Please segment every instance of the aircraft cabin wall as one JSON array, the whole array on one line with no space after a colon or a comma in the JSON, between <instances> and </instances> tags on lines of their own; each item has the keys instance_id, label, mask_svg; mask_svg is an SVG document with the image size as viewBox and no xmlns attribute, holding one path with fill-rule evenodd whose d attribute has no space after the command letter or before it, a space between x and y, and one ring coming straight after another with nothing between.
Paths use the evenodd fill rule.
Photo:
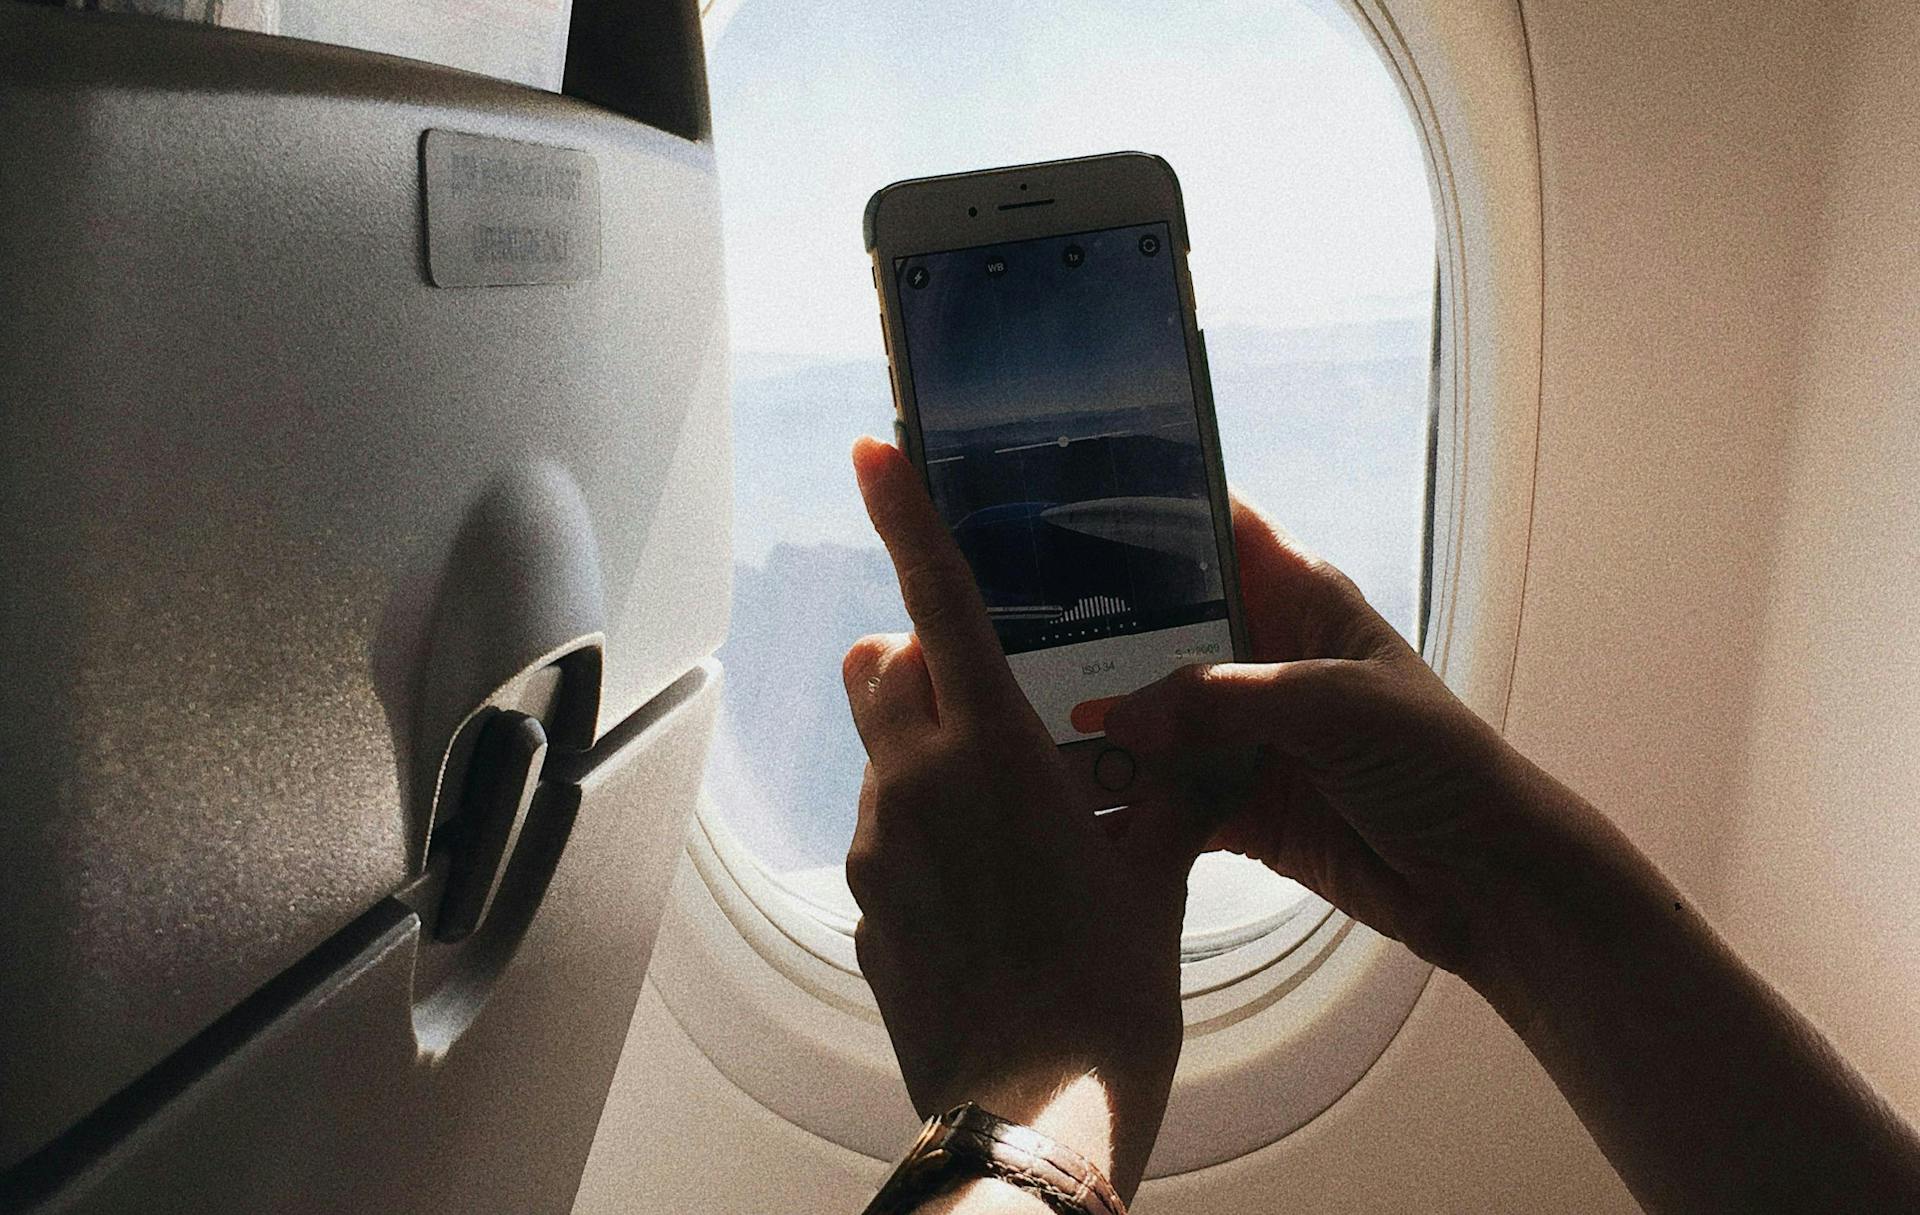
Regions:
<instances>
[{"instance_id":1,"label":"aircraft cabin wall","mask_svg":"<svg viewBox=\"0 0 1920 1215\"><path fill-rule=\"evenodd\" d=\"M1398 0L1385 6L1407 28L1443 22L1523 39L1539 145L1541 321L1537 456L1531 485L1502 489L1530 503L1531 531L1507 716L1507 733L1539 762L1607 809L1910 1116L1920 1114L1920 951L1898 930L1920 912L1913 790L1920 781L1920 648L1909 606L1920 585L1915 465L1920 458L1920 361L1910 319L1920 312L1920 154L1920 13L1901 0L1675 5L1658 0ZM1147 1183L1142 1209L1183 1211L1632 1211L1636 1208L1545 1077L1506 1028L1462 983L1437 973L1385 1055L1332 1109L1273 1145L1228 1163ZM804 1193L811 1208L857 1210L887 1166L795 1128L732 1085L687 1037L651 986L640 1004L577 1210L773 1209ZM1468 86L1498 58L1457 65ZM823 1075L818 1100L846 1099ZM718 1181L712 1153L722 1143L729 1163Z\"/></svg>"},{"instance_id":2,"label":"aircraft cabin wall","mask_svg":"<svg viewBox=\"0 0 1920 1215\"><path fill-rule=\"evenodd\" d=\"M1751 961L1790 994L1908 1118L1920 1118L1920 937L1920 725L1920 632L1913 607L1920 594L1920 388L1920 220L1920 8L1898 0L1854 4L1834 78L1843 83L1829 124L1816 272L1808 281L1805 343L1755 675L1757 682L1739 815L1728 843L1720 894L1728 928Z\"/></svg>"}]
</instances>

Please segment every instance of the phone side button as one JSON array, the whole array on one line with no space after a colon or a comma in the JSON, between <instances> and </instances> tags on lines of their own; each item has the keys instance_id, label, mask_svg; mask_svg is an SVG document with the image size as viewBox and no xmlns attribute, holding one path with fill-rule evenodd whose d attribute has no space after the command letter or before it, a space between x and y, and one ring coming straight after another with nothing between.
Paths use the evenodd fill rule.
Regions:
<instances>
[{"instance_id":1,"label":"phone side button","mask_svg":"<svg viewBox=\"0 0 1920 1215\"><path fill-rule=\"evenodd\" d=\"M893 435L896 448L903 453L908 453L907 432L903 422L896 417L893 423Z\"/></svg>"},{"instance_id":2,"label":"phone side button","mask_svg":"<svg viewBox=\"0 0 1920 1215\"><path fill-rule=\"evenodd\" d=\"M1109 792L1121 792L1131 784L1136 774L1136 765L1131 753L1121 747L1109 747L1101 752L1095 760L1093 771L1096 783Z\"/></svg>"}]
</instances>

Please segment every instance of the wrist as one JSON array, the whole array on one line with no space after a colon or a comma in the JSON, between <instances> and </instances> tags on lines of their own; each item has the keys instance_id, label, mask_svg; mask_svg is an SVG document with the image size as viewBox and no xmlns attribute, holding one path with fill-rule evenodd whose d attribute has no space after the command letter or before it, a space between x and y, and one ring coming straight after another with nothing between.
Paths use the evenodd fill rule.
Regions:
<instances>
[{"instance_id":1,"label":"wrist","mask_svg":"<svg viewBox=\"0 0 1920 1215\"><path fill-rule=\"evenodd\" d=\"M1043 1210L1098 1215L1125 1215L1127 1204L1105 1171L1054 1135L1078 1125L1073 1093L1067 1093L1028 1123L1016 1122L975 1102L966 1102L930 1120L868 1207L865 1215L906 1215L910 1212L964 1212L973 1215Z\"/></svg>"},{"instance_id":2,"label":"wrist","mask_svg":"<svg viewBox=\"0 0 1920 1215\"><path fill-rule=\"evenodd\" d=\"M979 1178L968 1182L944 1194L935 1197L915 1208L914 1215L1054 1215L1045 1201L1033 1193L996 1178Z\"/></svg>"},{"instance_id":3,"label":"wrist","mask_svg":"<svg viewBox=\"0 0 1920 1215\"><path fill-rule=\"evenodd\" d=\"M1128 1203L1137 1188L1157 1134L1172 1075L1159 1083L1117 1069L1076 1066L1034 1069L1000 1076L964 1095L993 1114L1029 1128L1084 1157L1104 1174Z\"/></svg>"},{"instance_id":4,"label":"wrist","mask_svg":"<svg viewBox=\"0 0 1920 1215\"><path fill-rule=\"evenodd\" d=\"M1514 752L1473 832L1464 840L1453 893L1463 924L1458 958L1445 965L1477 991L1518 1032L1535 1020L1539 952L1565 940L1565 921L1594 897L1583 889L1603 880L1596 872L1595 836L1612 828L1586 801Z\"/></svg>"},{"instance_id":5,"label":"wrist","mask_svg":"<svg viewBox=\"0 0 1920 1215\"><path fill-rule=\"evenodd\" d=\"M1043 1071L1001 1077L969 1094L968 1098L995 1115L1030 1128L1083 1156L1112 1180L1115 1170L1115 1120L1106 1084L1093 1072L1081 1068L1064 1071Z\"/></svg>"},{"instance_id":6,"label":"wrist","mask_svg":"<svg viewBox=\"0 0 1920 1215\"><path fill-rule=\"evenodd\" d=\"M1459 972L1524 1040L1531 1041L1556 998L1568 995L1569 967L1589 967L1621 949L1633 950L1644 934L1644 921L1651 907L1679 907L1678 896L1624 834L1593 806L1528 763L1530 775L1498 842L1489 849L1494 877L1479 892L1474 917L1476 941L1469 965Z\"/></svg>"}]
</instances>

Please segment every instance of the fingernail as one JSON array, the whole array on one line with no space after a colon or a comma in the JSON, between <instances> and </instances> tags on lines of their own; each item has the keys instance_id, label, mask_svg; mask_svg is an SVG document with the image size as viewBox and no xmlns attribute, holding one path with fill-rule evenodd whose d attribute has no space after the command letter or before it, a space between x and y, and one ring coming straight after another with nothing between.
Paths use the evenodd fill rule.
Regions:
<instances>
[{"instance_id":1,"label":"fingernail","mask_svg":"<svg viewBox=\"0 0 1920 1215\"><path fill-rule=\"evenodd\" d=\"M872 448L878 445L878 441L870 436L862 436L853 443L850 454L851 462L856 476L856 480L864 490L869 478L872 465Z\"/></svg>"},{"instance_id":2,"label":"fingernail","mask_svg":"<svg viewBox=\"0 0 1920 1215\"><path fill-rule=\"evenodd\" d=\"M1111 696L1083 701L1073 707L1070 713L1070 722L1076 731L1085 734L1096 734L1102 732L1106 718L1112 707L1120 701L1121 697Z\"/></svg>"},{"instance_id":3,"label":"fingernail","mask_svg":"<svg viewBox=\"0 0 1920 1215\"><path fill-rule=\"evenodd\" d=\"M1138 693L1108 703L1103 715L1103 723L1106 735L1116 742L1135 748L1147 748L1164 737L1166 727L1164 716L1159 707Z\"/></svg>"}]
</instances>

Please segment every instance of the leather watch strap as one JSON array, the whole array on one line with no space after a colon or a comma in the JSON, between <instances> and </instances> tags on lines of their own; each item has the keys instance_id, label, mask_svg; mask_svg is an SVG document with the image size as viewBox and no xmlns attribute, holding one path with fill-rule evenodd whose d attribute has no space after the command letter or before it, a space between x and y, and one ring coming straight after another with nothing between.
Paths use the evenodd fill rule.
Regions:
<instances>
[{"instance_id":1,"label":"leather watch strap","mask_svg":"<svg viewBox=\"0 0 1920 1215\"><path fill-rule=\"evenodd\" d=\"M899 1215L967 1180L993 1177L1034 1194L1060 1215L1126 1215L1126 1207L1105 1175L1087 1158L1028 1127L1002 1119L970 1102L928 1121L912 1148L862 1215Z\"/></svg>"}]
</instances>

